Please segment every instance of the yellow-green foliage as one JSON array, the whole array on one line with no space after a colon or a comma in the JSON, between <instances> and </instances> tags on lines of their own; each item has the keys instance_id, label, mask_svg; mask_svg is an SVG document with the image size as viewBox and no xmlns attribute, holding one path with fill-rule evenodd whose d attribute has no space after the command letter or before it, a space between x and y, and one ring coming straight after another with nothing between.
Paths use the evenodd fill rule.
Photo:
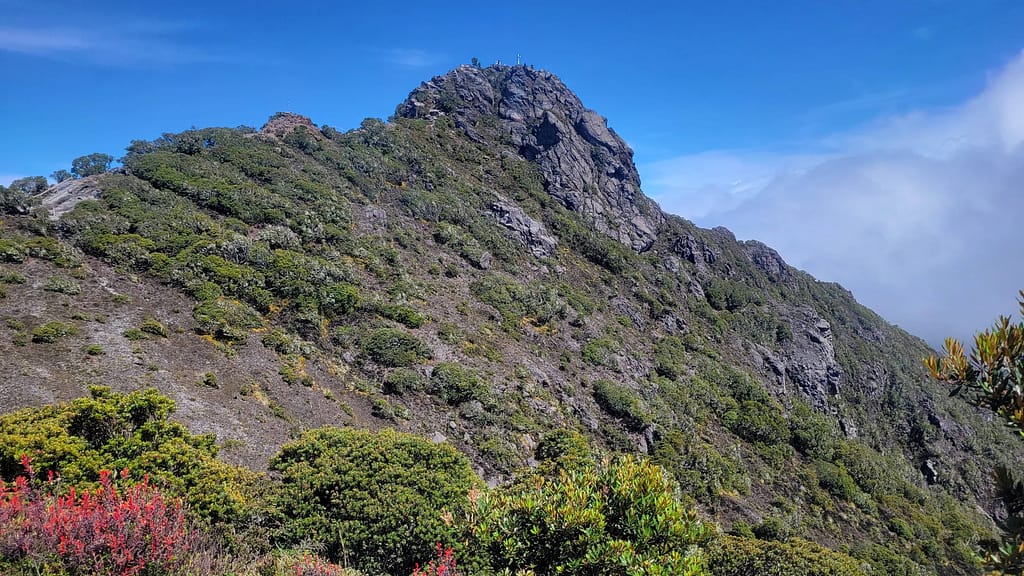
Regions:
<instances>
[{"instance_id":1,"label":"yellow-green foliage","mask_svg":"<svg viewBox=\"0 0 1024 576\"><path fill-rule=\"evenodd\" d=\"M474 537L497 570L531 570L539 576L551 575L632 574L676 576L704 574L702 557L697 547L706 544L714 530L678 500L674 486L656 465L630 457L622 457L605 463L560 467L552 478L535 473L487 494L478 500L475 510Z\"/></svg>"},{"instance_id":2,"label":"yellow-green foliage","mask_svg":"<svg viewBox=\"0 0 1024 576\"><path fill-rule=\"evenodd\" d=\"M593 386L593 395L598 404L611 415L623 419L628 426L634 428L642 428L650 417L643 401L635 391L627 387L609 380L597 380Z\"/></svg>"},{"instance_id":3,"label":"yellow-green foliage","mask_svg":"<svg viewBox=\"0 0 1024 576\"><path fill-rule=\"evenodd\" d=\"M753 576L757 575L788 576L866 576L858 561L850 557L805 540L793 539L787 542L766 541L722 535L708 550L708 567L714 576Z\"/></svg>"},{"instance_id":4,"label":"yellow-green foliage","mask_svg":"<svg viewBox=\"0 0 1024 576\"><path fill-rule=\"evenodd\" d=\"M220 340L230 342L244 342L247 338L247 330L258 327L262 325L262 318L254 309L242 302L221 298L200 302L193 311L193 316L198 323L200 332L211 335Z\"/></svg>"},{"instance_id":5,"label":"yellow-green foliage","mask_svg":"<svg viewBox=\"0 0 1024 576\"><path fill-rule=\"evenodd\" d=\"M9 481L23 472L20 462L21 455L30 456L37 471L55 471L70 485L86 486L97 480L100 470L121 470L127 468L135 477L150 473L157 486L186 498L195 517L211 521L231 521L239 519L248 512L250 493L256 479L255 474L217 461L213 437L208 435L192 435L180 424L167 420L174 408L173 401L151 389L124 394L113 393L107 387L90 388L91 397L77 399L69 403L20 410L0 418L0 478Z\"/></svg>"},{"instance_id":6,"label":"yellow-green foliage","mask_svg":"<svg viewBox=\"0 0 1024 576\"><path fill-rule=\"evenodd\" d=\"M993 327L976 335L974 349L967 353L961 343L951 337L945 341L945 357L939 360L934 357L926 358L925 363L933 377L954 387L954 394L963 393L973 404L990 410L999 416L1024 439L1024 321L1013 325L1006 316L999 318ZM1006 507L1007 517L1001 523L1003 542L988 551L987 562L994 567L1013 573L1024 573L1024 483L1011 467L1000 465L995 466L996 494ZM1019 295L1020 314L1024 317L1024 290Z\"/></svg>"},{"instance_id":7,"label":"yellow-green foliage","mask_svg":"<svg viewBox=\"0 0 1024 576\"><path fill-rule=\"evenodd\" d=\"M67 336L76 335L79 331L74 325L56 321L52 321L35 328L32 333L32 341L38 343L53 343Z\"/></svg>"}]
</instances>

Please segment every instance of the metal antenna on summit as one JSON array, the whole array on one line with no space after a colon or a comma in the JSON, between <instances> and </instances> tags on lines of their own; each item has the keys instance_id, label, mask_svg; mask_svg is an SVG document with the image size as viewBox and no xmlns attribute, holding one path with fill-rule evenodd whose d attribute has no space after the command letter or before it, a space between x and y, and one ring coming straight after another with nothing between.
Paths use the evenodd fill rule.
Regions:
<instances>
[{"instance_id":1,"label":"metal antenna on summit","mask_svg":"<svg viewBox=\"0 0 1024 576\"><path fill-rule=\"evenodd\" d=\"M520 65L521 65L521 57L519 53L517 53L517 66Z\"/></svg>"}]
</instances>

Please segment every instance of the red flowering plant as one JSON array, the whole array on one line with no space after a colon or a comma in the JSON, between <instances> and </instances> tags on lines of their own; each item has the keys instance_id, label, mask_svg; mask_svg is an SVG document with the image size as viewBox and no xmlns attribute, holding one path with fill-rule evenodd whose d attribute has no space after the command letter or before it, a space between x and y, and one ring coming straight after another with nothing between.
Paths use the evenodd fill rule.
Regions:
<instances>
[{"instance_id":1,"label":"red flowering plant","mask_svg":"<svg viewBox=\"0 0 1024 576\"><path fill-rule=\"evenodd\" d=\"M433 559L425 566L421 568L419 564L416 565L412 576L459 576L456 566L456 562L452 547L442 547L441 543L437 543L436 548L437 556Z\"/></svg>"},{"instance_id":2,"label":"red flowering plant","mask_svg":"<svg viewBox=\"0 0 1024 576\"><path fill-rule=\"evenodd\" d=\"M59 494L59 478L50 472L45 482L36 482L30 459L24 455L21 460L26 474L16 478L12 485L0 484L0 557L38 569L54 570L74 576L95 575L143 576L171 572L181 564L193 538L180 499L167 499L145 478L140 482L130 483L127 468L119 474L124 487L119 488L111 471L101 471L98 488L81 491L72 486L63 494Z\"/></svg>"}]
</instances>

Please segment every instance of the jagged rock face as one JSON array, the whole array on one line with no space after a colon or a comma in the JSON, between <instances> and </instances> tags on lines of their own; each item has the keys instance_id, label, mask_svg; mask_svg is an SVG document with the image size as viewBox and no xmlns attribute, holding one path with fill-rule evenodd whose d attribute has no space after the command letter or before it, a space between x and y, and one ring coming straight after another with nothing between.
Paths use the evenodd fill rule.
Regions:
<instances>
[{"instance_id":1,"label":"jagged rock face","mask_svg":"<svg viewBox=\"0 0 1024 576\"><path fill-rule=\"evenodd\" d=\"M807 397L814 408L821 412L835 413L835 403L831 400L840 394L843 372L836 359L831 325L810 308L795 310L799 314L791 319L794 337L783 353L783 358L771 358L770 367L778 375L794 385Z\"/></svg>"},{"instance_id":2,"label":"jagged rock face","mask_svg":"<svg viewBox=\"0 0 1024 576\"><path fill-rule=\"evenodd\" d=\"M491 211L499 224L513 232L516 238L527 247L534 256L543 257L550 256L557 247L557 238L549 233L545 226L540 222L527 215L521 207L505 199L502 199L493 203Z\"/></svg>"},{"instance_id":3,"label":"jagged rock face","mask_svg":"<svg viewBox=\"0 0 1024 576\"><path fill-rule=\"evenodd\" d=\"M706 271L708 265L716 263L717 255L713 249L708 243L692 234L687 234L678 238L671 244L671 250L675 253L684 258L696 266L699 270Z\"/></svg>"},{"instance_id":4,"label":"jagged rock face","mask_svg":"<svg viewBox=\"0 0 1024 576\"><path fill-rule=\"evenodd\" d=\"M447 114L471 139L484 141L477 127L482 117L497 117L505 134L523 157L538 164L544 176L547 192L568 208L586 216L599 231L638 251L650 250L665 217L654 202L642 194L638 175L629 146L607 126L605 119L588 108L553 74L523 66L495 66L484 69L468 66L463 66L419 86L396 110L396 116L412 118L434 118Z\"/></svg>"},{"instance_id":5,"label":"jagged rock face","mask_svg":"<svg viewBox=\"0 0 1024 576\"><path fill-rule=\"evenodd\" d=\"M745 253L752 263L765 273L771 279L777 282L787 280L792 277L788 266L778 253L773 249L758 241L745 241L741 245Z\"/></svg>"}]
</instances>

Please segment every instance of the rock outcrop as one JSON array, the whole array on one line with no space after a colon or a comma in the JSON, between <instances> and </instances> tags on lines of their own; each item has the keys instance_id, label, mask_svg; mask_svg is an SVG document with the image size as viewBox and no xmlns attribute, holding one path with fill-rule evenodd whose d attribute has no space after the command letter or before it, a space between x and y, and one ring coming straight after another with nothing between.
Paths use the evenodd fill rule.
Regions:
<instances>
[{"instance_id":1,"label":"rock outcrop","mask_svg":"<svg viewBox=\"0 0 1024 576\"><path fill-rule=\"evenodd\" d=\"M78 179L69 179L54 185L36 197L42 207L47 209L49 218L54 221L58 220L62 215L72 210L79 202L98 198L102 189L100 183L101 174ZM118 169L114 172L123 173L124 169Z\"/></svg>"},{"instance_id":2,"label":"rock outcrop","mask_svg":"<svg viewBox=\"0 0 1024 576\"><path fill-rule=\"evenodd\" d=\"M840 394L843 372L836 359L832 330L829 322L808 307L795 310L798 314L791 319L794 337L784 351L784 360L772 367L777 372L781 367L785 374L785 378L799 389L807 397L814 408L820 412L835 413L835 398Z\"/></svg>"},{"instance_id":3,"label":"rock outcrop","mask_svg":"<svg viewBox=\"0 0 1024 576\"><path fill-rule=\"evenodd\" d=\"M549 232L543 224L526 214L522 207L503 199L492 203L491 212L499 224L511 231L515 237L527 247L534 256L543 257L550 256L557 247L557 238Z\"/></svg>"},{"instance_id":4,"label":"rock outcrop","mask_svg":"<svg viewBox=\"0 0 1024 576\"><path fill-rule=\"evenodd\" d=\"M587 217L597 230L640 252L650 249L665 218L654 202L641 193L639 176L632 160L633 151L607 124L604 118L583 106L579 98L553 74L523 66L496 66L481 68L465 65L421 85L395 110L399 117L435 119L446 115L472 139L482 142L481 127L489 118L498 120L502 133L521 156L538 164L544 176L547 192L564 206Z\"/></svg>"}]
</instances>

